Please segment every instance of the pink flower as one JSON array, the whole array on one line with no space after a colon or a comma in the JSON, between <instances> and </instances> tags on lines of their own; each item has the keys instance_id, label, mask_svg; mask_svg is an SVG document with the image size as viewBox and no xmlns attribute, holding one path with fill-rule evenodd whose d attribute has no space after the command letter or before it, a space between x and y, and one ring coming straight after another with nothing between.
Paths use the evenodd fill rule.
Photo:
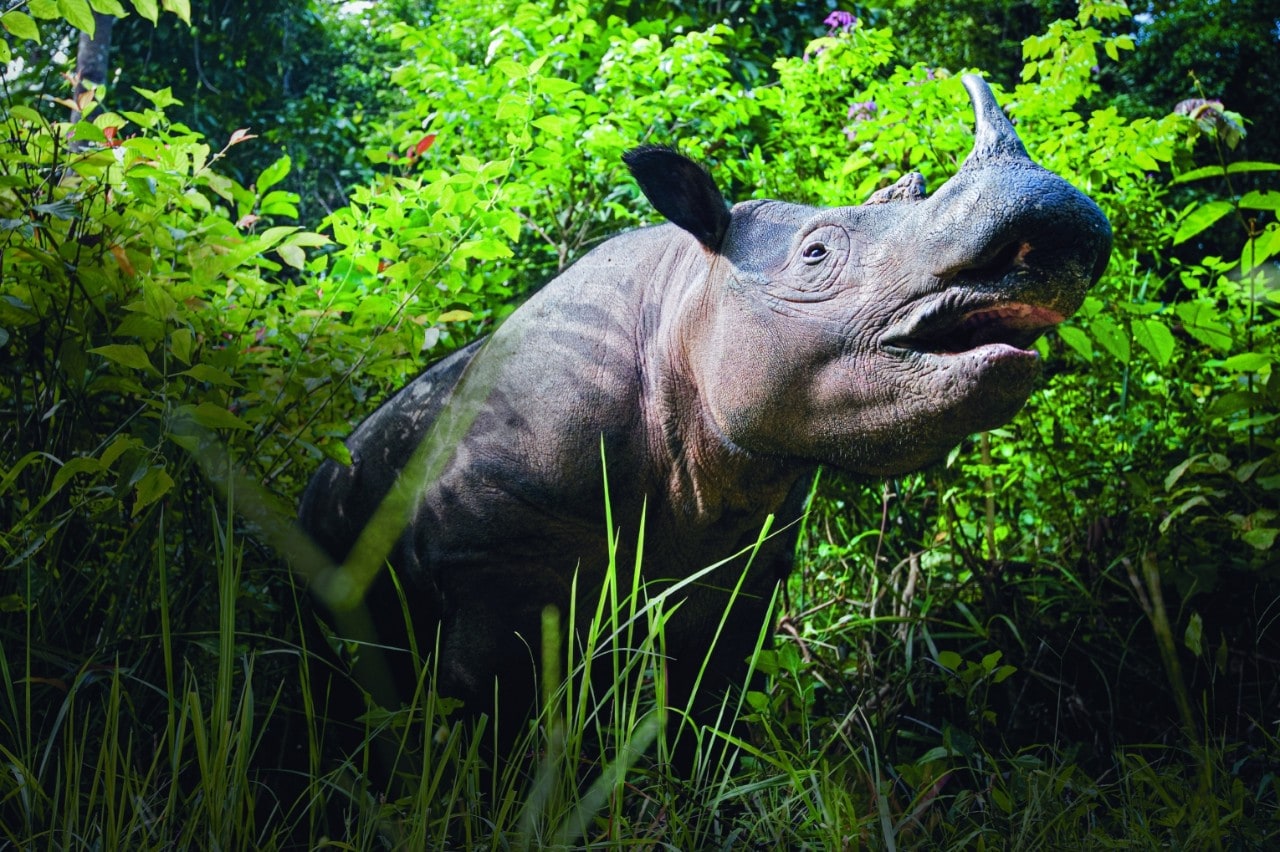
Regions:
<instances>
[{"instance_id":1,"label":"pink flower","mask_svg":"<svg viewBox=\"0 0 1280 852\"><path fill-rule=\"evenodd\" d=\"M834 36L838 31L848 32L856 25L857 20L852 13L840 10L832 11L825 19L823 23L830 29L828 35Z\"/></svg>"}]
</instances>

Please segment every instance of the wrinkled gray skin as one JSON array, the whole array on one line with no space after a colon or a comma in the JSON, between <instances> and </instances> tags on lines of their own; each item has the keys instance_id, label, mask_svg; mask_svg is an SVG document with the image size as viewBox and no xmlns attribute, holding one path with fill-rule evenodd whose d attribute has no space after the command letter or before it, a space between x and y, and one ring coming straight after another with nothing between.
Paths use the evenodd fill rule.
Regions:
<instances>
[{"instance_id":1,"label":"wrinkled gray skin","mask_svg":"<svg viewBox=\"0 0 1280 852\"><path fill-rule=\"evenodd\" d=\"M339 563L465 374L481 389L474 418L439 478L412 487L421 496L389 558L408 594L420 648L433 648L440 628L439 692L491 710L494 677L502 682L503 709L531 705L540 611L549 603L566 612L575 568L581 590L597 590L608 558L600 447L603 438L615 525L634 543L645 500L644 577L682 579L755 543L769 514L777 514L776 529L800 517L812 472L822 463L870 476L899 475L937 460L966 435L1008 422L1026 401L1038 378L1034 339L1075 311L1109 259L1110 224L1090 199L1032 162L982 79L967 77L977 119L975 147L957 174L929 198L915 173L858 206L822 209L775 201L749 201L728 209L708 174L667 148L636 148L624 158L646 196L671 223L610 238L529 299L485 345L476 343L437 363L376 411L348 440L353 465L325 463L302 499L301 524ZM740 681L772 591L793 565L794 532L771 538L756 557L712 661L708 694ZM666 632L673 705L683 700L746 561L739 559L692 586ZM369 596L380 641L403 647L398 607L384 571ZM390 660L402 696L412 686L403 653Z\"/></svg>"}]
</instances>

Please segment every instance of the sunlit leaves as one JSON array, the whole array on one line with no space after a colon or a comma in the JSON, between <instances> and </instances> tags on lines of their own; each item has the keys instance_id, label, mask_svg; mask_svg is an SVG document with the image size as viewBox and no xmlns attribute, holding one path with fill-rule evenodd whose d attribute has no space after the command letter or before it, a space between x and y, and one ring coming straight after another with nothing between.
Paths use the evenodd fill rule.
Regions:
<instances>
[{"instance_id":1,"label":"sunlit leaves","mask_svg":"<svg viewBox=\"0 0 1280 852\"><path fill-rule=\"evenodd\" d=\"M0 15L0 25L8 32L18 38L39 42L40 38L38 27L33 19L27 14L17 10L11 10Z\"/></svg>"},{"instance_id":2,"label":"sunlit leaves","mask_svg":"<svg viewBox=\"0 0 1280 852\"><path fill-rule=\"evenodd\" d=\"M1223 200L1217 200L1204 203L1195 202L1184 211L1173 239L1173 244L1177 245L1201 233L1223 217L1232 213L1236 207L1231 202Z\"/></svg>"}]
</instances>

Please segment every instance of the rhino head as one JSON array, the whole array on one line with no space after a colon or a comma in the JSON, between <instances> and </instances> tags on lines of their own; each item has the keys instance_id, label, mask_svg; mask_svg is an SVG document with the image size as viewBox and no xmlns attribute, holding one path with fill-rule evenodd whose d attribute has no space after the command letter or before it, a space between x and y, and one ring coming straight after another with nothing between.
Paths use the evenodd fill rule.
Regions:
<instances>
[{"instance_id":1,"label":"rhino head","mask_svg":"<svg viewBox=\"0 0 1280 852\"><path fill-rule=\"evenodd\" d=\"M1071 185L1033 162L981 76L964 77L976 114L976 143L958 173L928 197L921 174L911 173L859 206L823 209L775 201L749 201L727 209L719 190L701 168L668 149L646 147L629 151L624 159L650 202L669 220L692 234L713 256L709 278L717 283L692 304L684 346L706 414L727 441L750 452L808 460L871 475L900 474L938 459L968 434L1004 424L1024 405L1036 382L1040 359L1031 346L1038 337L1073 313L1108 263L1111 229L1099 207Z\"/></svg>"}]
</instances>

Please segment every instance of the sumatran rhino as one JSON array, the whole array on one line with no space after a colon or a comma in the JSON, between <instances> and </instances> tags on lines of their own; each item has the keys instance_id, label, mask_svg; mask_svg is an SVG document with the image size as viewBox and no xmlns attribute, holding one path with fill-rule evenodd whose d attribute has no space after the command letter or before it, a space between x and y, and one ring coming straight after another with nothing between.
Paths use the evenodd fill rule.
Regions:
<instances>
[{"instance_id":1,"label":"sumatran rhino","mask_svg":"<svg viewBox=\"0 0 1280 852\"><path fill-rule=\"evenodd\" d=\"M400 599L411 614L417 649L432 655L436 689L478 710L492 709L495 678L501 686L502 708L532 704L541 612L550 604L567 614L575 580L578 613L591 613L610 557L604 476L607 470L613 523L623 529L617 565L631 567L643 515L643 578L669 585L721 562L674 597L679 606L666 626L668 701L677 707L691 692L733 589L738 591L698 688L713 693L743 678L773 591L793 566L794 532L771 536L748 558L771 514L775 531L800 518L818 464L872 476L898 475L936 461L968 434L1005 424L1022 407L1038 380L1037 338L1074 312L1109 260L1109 221L1089 198L1033 162L981 77L964 78L977 117L974 148L956 175L928 198L920 174L910 174L861 205L826 209L763 199L728 207L706 171L671 149L641 146L623 157L644 194L669 223L625 233L603 243L530 298L486 341L478 341L433 365L373 413L347 441L353 463L326 462L311 481L301 506L301 525L333 560L355 570L324 581L352 603L370 583L362 637L395 648L407 647ZM407 653L392 653L367 687L387 703L414 688Z\"/></svg>"}]
</instances>

